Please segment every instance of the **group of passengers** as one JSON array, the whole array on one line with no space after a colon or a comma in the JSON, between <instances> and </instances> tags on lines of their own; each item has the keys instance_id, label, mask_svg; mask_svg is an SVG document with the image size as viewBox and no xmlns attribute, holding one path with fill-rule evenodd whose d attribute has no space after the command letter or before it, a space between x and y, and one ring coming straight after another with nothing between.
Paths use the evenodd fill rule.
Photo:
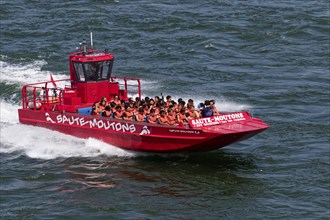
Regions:
<instances>
[{"instance_id":1,"label":"group of passengers","mask_svg":"<svg viewBox=\"0 0 330 220\"><path fill-rule=\"evenodd\" d=\"M207 100L203 103L199 103L196 109L193 99L189 99L187 103L180 97L176 103L169 94L165 99L157 96L153 98L145 97L144 99L136 98L135 99L131 98L128 101L120 100L118 95L115 95L113 101L112 99L109 103L105 97L103 97L100 102L94 102L92 109L92 115L98 116L109 117L131 121L148 122L153 124L170 125L186 125L190 119L195 119L203 117L208 117L219 114L215 106L215 100Z\"/></svg>"}]
</instances>

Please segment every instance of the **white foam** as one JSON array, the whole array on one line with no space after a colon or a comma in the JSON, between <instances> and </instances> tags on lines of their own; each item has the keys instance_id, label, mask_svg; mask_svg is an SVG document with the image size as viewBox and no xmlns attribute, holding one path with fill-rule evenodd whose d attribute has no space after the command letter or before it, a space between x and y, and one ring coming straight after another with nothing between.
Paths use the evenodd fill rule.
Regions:
<instances>
[{"instance_id":1,"label":"white foam","mask_svg":"<svg viewBox=\"0 0 330 220\"><path fill-rule=\"evenodd\" d=\"M18 122L18 115L17 110L19 107L18 105L12 104L9 103L2 100L0 100L0 115L1 125L5 124L3 123L10 124L17 124Z\"/></svg>"},{"instance_id":2,"label":"white foam","mask_svg":"<svg viewBox=\"0 0 330 220\"><path fill-rule=\"evenodd\" d=\"M48 71L41 71L42 66L46 65L48 63L44 60L39 60L37 61L33 61L32 63L28 64L11 64L4 61L0 61L0 82L3 82L7 84L16 84L14 83L22 84L26 84L45 81L49 81L50 79L50 74L52 74ZM54 80L65 79L63 78L68 78L68 76L59 74L56 74L56 76L54 76Z\"/></svg>"},{"instance_id":3,"label":"white foam","mask_svg":"<svg viewBox=\"0 0 330 220\"><path fill-rule=\"evenodd\" d=\"M19 124L4 127L1 133L1 141L4 146L0 149L0 153L11 153L17 151L23 151L28 156L32 158L48 159L52 159L60 157L92 157L101 155L125 157L132 157L134 154L104 143L94 139L82 139L67 135L47 129ZM17 137L20 137L18 141Z\"/></svg>"},{"instance_id":4,"label":"white foam","mask_svg":"<svg viewBox=\"0 0 330 220\"><path fill-rule=\"evenodd\" d=\"M183 96L181 97L173 96L172 99L176 101L179 99L177 98L181 98L187 102L190 98L192 98L194 101L195 106L197 107L199 103L204 103L205 100L215 100L216 102L215 106L219 112L229 112L244 111L249 110L253 107L247 104L241 104L231 101L230 101L223 97L190 97Z\"/></svg>"},{"instance_id":5,"label":"white foam","mask_svg":"<svg viewBox=\"0 0 330 220\"><path fill-rule=\"evenodd\" d=\"M147 91L153 91L159 88L159 82L156 80L141 80L141 85L142 91L146 90Z\"/></svg>"},{"instance_id":6,"label":"white foam","mask_svg":"<svg viewBox=\"0 0 330 220\"><path fill-rule=\"evenodd\" d=\"M230 101L223 99L224 100L220 100L219 99L220 103L217 103L216 106L219 112L231 112L242 111L246 111L252 109L252 106L247 104L242 104Z\"/></svg>"}]
</instances>

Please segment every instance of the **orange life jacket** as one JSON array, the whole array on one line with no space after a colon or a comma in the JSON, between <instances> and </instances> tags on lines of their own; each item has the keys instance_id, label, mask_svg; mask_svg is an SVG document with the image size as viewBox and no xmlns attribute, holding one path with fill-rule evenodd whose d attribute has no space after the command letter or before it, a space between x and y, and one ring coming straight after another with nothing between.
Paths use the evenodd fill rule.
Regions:
<instances>
[{"instance_id":1,"label":"orange life jacket","mask_svg":"<svg viewBox=\"0 0 330 220\"><path fill-rule=\"evenodd\" d=\"M180 112L179 117L180 121L183 122L187 122L188 120L185 114L186 113L182 114Z\"/></svg>"},{"instance_id":2,"label":"orange life jacket","mask_svg":"<svg viewBox=\"0 0 330 220\"><path fill-rule=\"evenodd\" d=\"M197 117L195 110L194 112L188 111L189 117L192 119L196 119Z\"/></svg>"},{"instance_id":3,"label":"orange life jacket","mask_svg":"<svg viewBox=\"0 0 330 220\"><path fill-rule=\"evenodd\" d=\"M131 112L125 112L126 117L124 118L127 120L132 120L133 117L133 113Z\"/></svg>"},{"instance_id":4,"label":"orange life jacket","mask_svg":"<svg viewBox=\"0 0 330 220\"><path fill-rule=\"evenodd\" d=\"M168 115L167 118L168 124L173 125L176 121L176 119L174 115L172 116Z\"/></svg>"},{"instance_id":5,"label":"orange life jacket","mask_svg":"<svg viewBox=\"0 0 330 220\"><path fill-rule=\"evenodd\" d=\"M155 114L154 116L150 115L149 116L149 121L153 122L157 122L157 117Z\"/></svg>"},{"instance_id":6,"label":"orange life jacket","mask_svg":"<svg viewBox=\"0 0 330 220\"><path fill-rule=\"evenodd\" d=\"M145 115L137 114L136 117L137 117L137 121L145 121Z\"/></svg>"},{"instance_id":7,"label":"orange life jacket","mask_svg":"<svg viewBox=\"0 0 330 220\"><path fill-rule=\"evenodd\" d=\"M124 112L114 112L115 116L115 118L121 118L123 113Z\"/></svg>"},{"instance_id":8,"label":"orange life jacket","mask_svg":"<svg viewBox=\"0 0 330 220\"><path fill-rule=\"evenodd\" d=\"M162 117L159 117L158 122L159 120L159 124L168 124L168 122L166 116L164 117L160 116Z\"/></svg>"}]
</instances>

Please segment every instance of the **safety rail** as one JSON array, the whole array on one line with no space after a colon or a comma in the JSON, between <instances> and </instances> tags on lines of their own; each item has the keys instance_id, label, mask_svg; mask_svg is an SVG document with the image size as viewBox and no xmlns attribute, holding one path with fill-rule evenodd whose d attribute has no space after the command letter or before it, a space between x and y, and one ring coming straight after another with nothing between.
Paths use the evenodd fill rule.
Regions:
<instances>
[{"instance_id":1,"label":"safety rail","mask_svg":"<svg viewBox=\"0 0 330 220\"><path fill-rule=\"evenodd\" d=\"M59 110L59 111L63 110L64 104L64 96L67 90L77 90L71 86L75 85L72 80L68 79L63 79L59 80L54 80L24 85L22 88L22 105L23 109L38 110L53 110L51 111ZM119 90L123 92L126 97L131 96L129 97L137 96L141 99L141 84L139 79L135 78L130 78L114 76L110 78L110 83L119 83ZM69 86L66 84L62 85L63 82L68 82ZM56 85L61 83L61 86Z\"/></svg>"},{"instance_id":2,"label":"safety rail","mask_svg":"<svg viewBox=\"0 0 330 220\"><path fill-rule=\"evenodd\" d=\"M56 83L63 82L72 81L69 79L62 79L58 80L29 84L22 86L22 105L23 109L38 110L42 109L45 110L51 109L52 110L58 110L58 107L63 104L63 96L66 86L63 86L63 88L57 87ZM52 86L52 88L49 87L50 83Z\"/></svg>"},{"instance_id":3,"label":"safety rail","mask_svg":"<svg viewBox=\"0 0 330 220\"><path fill-rule=\"evenodd\" d=\"M111 76L113 77L110 77L110 82L118 82L121 90L123 90L127 91L127 95L134 96L137 94L140 99L141 99L141 86L140 79L136 78L131 78L115 76ZM135 90L133 89L131 88L135 88ZM135 85L134 83L135 81Z\"/></svg>"}]
</instances>

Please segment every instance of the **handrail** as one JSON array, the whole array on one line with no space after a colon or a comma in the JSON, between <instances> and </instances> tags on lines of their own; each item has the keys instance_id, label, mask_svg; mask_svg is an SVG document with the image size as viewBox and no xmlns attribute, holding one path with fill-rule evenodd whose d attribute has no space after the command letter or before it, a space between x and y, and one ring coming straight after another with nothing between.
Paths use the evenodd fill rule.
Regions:
<instances>
[{"instance_id":1,"label":"handrail","mask_svg":"<svg viewBox=\"0 0 330 220\"><path fill-rule=\"evenodd\" d=\"M67 79L63 79L51 81L47 81L34 83L24 85L23 87L28 86L32 86L40 84L44 84L48 85L46 84L55 82L68 81L73 81L69 78L65 78Z\"/></svg>"},{"instance_id":2,"label":"handrail","mask_svg":"<svg viewBox=\"0 0 330 220\"><path fill-rule=\"evenodd\" d=\"M137 87L137 92L140 99L141 99L141 86L140 79L138 78L133 78L117 76L111 76L110 78L110 82L118 82L119 84L119 86L124 86L124 90L128 92L126 93L134 93L128 88L131 87ZM138 84L128 84L128 81L134 81ZM118 79L124 81L122 84L120 81L115 81Z\"/></svg>"},{"instance_id":3,"label":"handrail","mask_svg":"<svg viewBox=\"0 0 330 220\"><path fill-rule=\"evenodd\" d=\"M22 105L23 109L40 110L61 110L64 106L64 93L69 89L74 89L76 88L72 88L72 83L73 81L68 78L66 79L54 80L42 82L28 84L23 86L21 91L22 93ZM126 98L128 94L133 95L137 95L141 100L141 84L140 79L136 78L131 78L114 76L110 78L110 82L114 83L118 83L121 93L124 89ZM61 84L59 87L56 83L65 81L71 82L70 88L65 85Z\"/></svg>"},{"instance_id":4,"label":"handrail","mask_svg":"<svg viewBox=\"0 0 330 220\"><path fill-rule=\"evenodd\" d=\"M23 109L39 110L41 107L46 110L47 109L51 109L58 108L60 104L61 106L63 103L63 97L65 86L64 88L56 87L49 88L48 86L49 84L54 85L55 82L72 81L69 79L59 79L61 80L48 81L28 84L23 86L21 91L22 93L22 105ZM50 93L54 93L51 96Z\"/></svg>"}]
</instances>

